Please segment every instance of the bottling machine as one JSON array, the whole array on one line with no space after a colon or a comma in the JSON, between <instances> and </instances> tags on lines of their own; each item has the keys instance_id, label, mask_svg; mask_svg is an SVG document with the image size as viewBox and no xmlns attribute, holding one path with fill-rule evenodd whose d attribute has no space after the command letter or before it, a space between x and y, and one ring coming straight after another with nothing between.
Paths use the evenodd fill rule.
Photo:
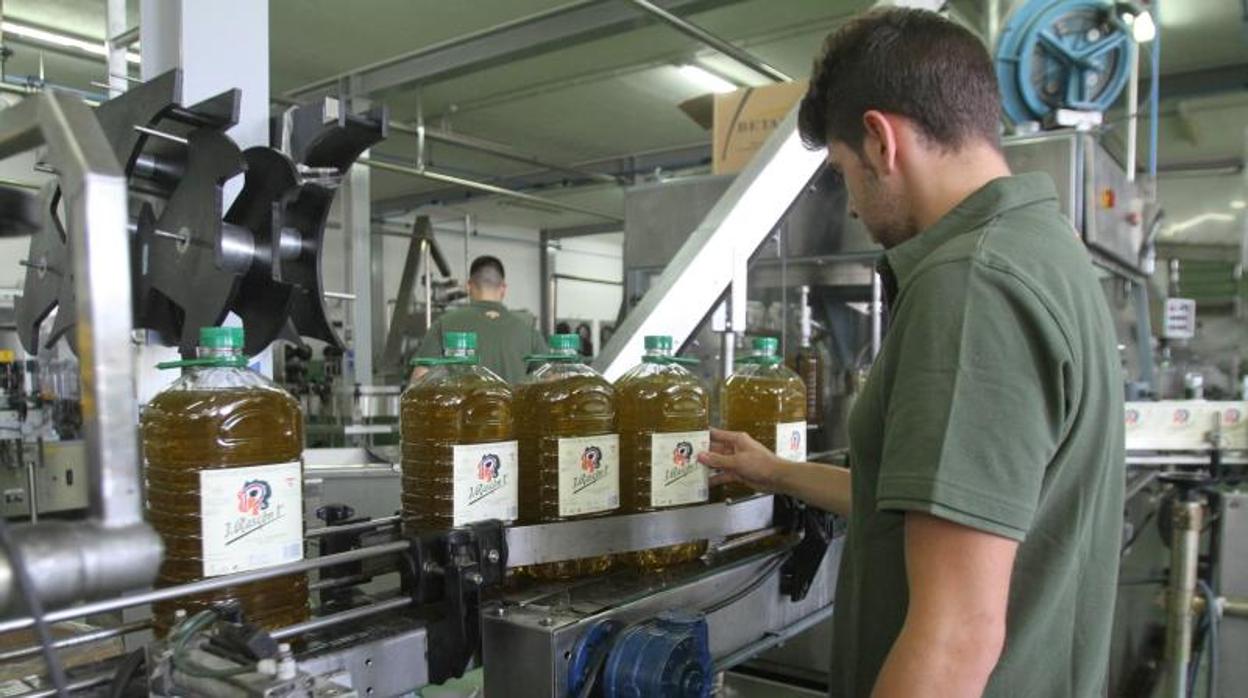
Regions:
<instances>
[{"instance_id":1,"label":"bottling machine","mask_svg":"<svg viewBox=\"0 0 1248 698\"><path fill-rule=\"evenodd\" d=\"M55 93L36 94L0 115L0 157L46 145L40 166L56 176L38 195L8 188L3 193L31 238L26 285L16 305L17 332L28 355L36 356L66 337L81 366L82 464L76 475L85 494L85 515L2 525L1 634L12 645L0 658L31 661L42 653L49 664L10 679L5 691L30 696L128 686L152 695L327 696L402 695L483 665L488 696L588 696L592 688L706 696L716 675L829 616L840 547L836 520L787 498L768 495L666 511L525 527L490 522L414 535L399 528L394 504L369 502L333 475L359 467L310 451L306 485L306 557L299 562L152 590L162 545L144 520L133 376L132 330L147 329L145 340L189 349L196 326L218 324L231 312L243 322L251 353L280 338L314 337L336 347L342 342L325 318L319 274L320 243L337 184L361 152L386 136L384 109L354 114L329 100L293 109L274 121L276 147L241 150L223 133L237 113L237 91L191 105L181 103L178 72L153 79L92 110L73 97ZM258 631L232 606L181 618L166 636L153 639L146 608L154 602L292 573L311 574L314 614L310 620L271 632ZM632 551L692 541L710 541L702 559L655 575L618 574L564 583L519 585L508 570L539 563ZM394 489L392 459L382 457L366 490ZM222 183L241 172L243 192L223 211ZM778 143L811 164L790 130ZM60 660L88 646L97 650L65 670ZM802 188L801 173L786 178L788 187Z\"/></svg>"}]
</instances>

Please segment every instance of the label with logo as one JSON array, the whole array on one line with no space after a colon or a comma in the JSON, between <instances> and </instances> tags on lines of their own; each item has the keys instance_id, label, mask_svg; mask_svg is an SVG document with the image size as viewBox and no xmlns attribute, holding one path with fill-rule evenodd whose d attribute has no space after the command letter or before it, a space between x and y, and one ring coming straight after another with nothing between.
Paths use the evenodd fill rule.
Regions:
<instances>
[{"instance_id":1,"label":"label with logo","mask_svg":"<svg viewBox=\"0 0 1248 698\"><path fill-rule=\"evenodd\" d=\"M615 509L619 504L619 436L614 434L596 436L558 439L559 495L559 516L566 517L593 513Z\"/></svg>"},{"instance_id":2,"label":"label with logo","mask_svg":"<svg viewBox=\"0 0 1248 698\"><path fill-rule=\"evenodd\" d=\"M804 420L799 422L780 423L776 425L775 453L784 460L803 462L807 459L807 424Z\"/></svg>"},{"instance_id":3,"label":"label with logo","mask_svg":"<svg viewBox=\"0 0 1248 698\"><path fill-rule=\"evenodd\" d=\"M201 538L204 576L209 577L258 569L300 560L303 556L302 465L296 462L200 471Z\"/></svg>"},{"instance_id":4,"label":"label with logo","mask_svg":"<svg viewBox=\"0 0 1248 698\"><path fill-rule=\"evenodd\" d=\"M696 453L709 450L709 431L657 433L651 435L651 485L650 506L655 507L665 507L703 502L708 499L708 473L706 467L697 462Z\"/></svg>"},{"instance_id":5,"label":"label with logo","mask_svg":"<svg viewBox=\"0 0 1248 698\"><path fill-rule=\"evenodd\" d=\"M453 446L454 490L453 513L453 525L458 526L489 519L508 521L516 519L518 510L517 441L480 444L460 445Z\"/></svg>"}]
</instances>

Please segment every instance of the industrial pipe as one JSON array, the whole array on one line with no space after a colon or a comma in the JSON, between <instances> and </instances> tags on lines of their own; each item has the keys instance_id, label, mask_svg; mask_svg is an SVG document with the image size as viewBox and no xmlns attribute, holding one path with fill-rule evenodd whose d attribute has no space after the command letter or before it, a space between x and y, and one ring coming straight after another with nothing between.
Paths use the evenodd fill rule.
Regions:
<instances>
[{"instance_id":1,"label":"industrial pipe","mask_svg":"<svg viewBox=\"0 0 1248 698\"><path fill-rule=\"evenodd\" d=\"M113 627L93 630L57 640L52 645L54 649L65 649L93 643L111 639L151 628L151 620L140 620ZM37 645L33 645L0 653L0 662L11 661L39 654L43 649Z\"/></svg>"},{"instance_id":2,"label":"industrial pipe","mask_svg":"<svg viewBox=\"0 0 1248 698\"><path fill-rule=\"evenodd\" d=\"M1223 614L1238 617L1248 617L1248 598L1222 598L1221 603L1220 612Z\"/></svg>"},{"instance_id":3,"label":"industrial pipe","mask_svg":"<svg viewBox=\"0 0 1248 698\"><path fill-rule=\"evenodd\" d=\"M276 640L283 640L336 625L385 612L404 608L412 604L412 599L408 597L397 597L391 599L323 616L275 630L269 634Z\"/></svg>"},{"instance_id":4,"label":"industrial pipe","mask_svg":"<svg viewBox=\"0 0 1248 698\"><path fill-rule=\"evenodd\" d=\"M608 174L586 170L573 166L550 162L535 156L516 152L500 145L496 145L480 139L447 131L425 127L414 127L391 120L388 125L391 130L415 136L426 140L439 142L492 155L501 158L535 166L547 170L563 172L579 177L606 184L619 184L617 178Z\"/></svg>"},{"instance_id":5,"label":"industrial pipe","mask_svg":"<svg viewBox=\"0 0 1248 698\"><path fill-rule=\"evenodd\" d=\"M368 158L360 158L355 162L369 167L404 175L431 180L505 197L538 205L592 216L614 222L623 223L622 217L604 213L598 211L489 184L432 171L426 168L410 167Z\"/></svg>"},{"instance_id":6,"label":"industrial pipe","mask_svg":"<svg viewBox=\"0 0 1248 698\"><path fill-rule=\"evenodd\" d=\"M1128 182L1135 182L1137 165L1138 131L1139 54L1141 46L1133 39L1130 43L1130 72L1127 87L1127 122L1126 145L1126 174Z\"/></svg>"},{"instance_id":7,"label":"industrial pipe","mask_svg":"<svg viewBox=\"0 0 1248 698\"><path fill-rule=\"evenodd\" d=\"M401 552L410 546L406 541L396 541L246 572L209 578L189 583L62 609L44 614L46 622L53 623L198 594L286 575L297 574L337 564L358 561L374 557ZM26 629L35 624L32 617L23 617L0 622L0 634Z\"/></svg>"},{"instance_id":8,"label":"industrial pipe","mask_svg":"<svg viewBox=\"0 0 1248 698\"><path fill-rule=\"evenodd\" d=\"M776 82L791 82L791 77L744 50L694 24L689 22L646 0L627 0L633 5L658 18L677 30L710 47L748 68Z\"/></svg>"},{"instance_id":9,"label":"industrial pipe","mask_svg":"<svg viewBox=\"0 0 1248 698\"><path fill-rule=\"evenodd\" d=\"M310 529L305 532L305 538L312 538L340 533L359 531L394 526L400 523L401 517L397 515L379 517L365 521L338 525L326 526Z\"/></svg>"},{"instance_id":10,"label":"industrial pipe","mask_svg":"<svg viewBox=\"0 0 1248 698\"><path fill-rule=\"evenodd\" d=\"M1166 611L1167 617L1164 659L1163 696L1167 698L1185 698L1189 664L1191 659L1193 602L1195 597L1200 538L1203 516L1203 503L1199 501L1176 501L1172 513L1171 556Z\"/></svg>"}]
</instances>

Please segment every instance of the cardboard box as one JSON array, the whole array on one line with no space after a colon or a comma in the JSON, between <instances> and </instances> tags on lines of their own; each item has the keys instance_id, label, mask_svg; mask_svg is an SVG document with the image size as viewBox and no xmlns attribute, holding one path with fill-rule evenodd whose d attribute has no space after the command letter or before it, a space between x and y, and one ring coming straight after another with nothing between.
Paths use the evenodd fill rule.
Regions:
<instances>
[{"instance_id":1,"label":"cardboard box","mask_svg":"<svg viewBox=\"0 0 1248 698\"><path fill-rule=\"evenodd\" d=\"M713 156L712 174L733 174L743 169L770 134L807 92L807 80L758 87L744 88L728 93L701 96L679 104L681 110L698 124L712 131Z\"/></svg>"}]
</instances>

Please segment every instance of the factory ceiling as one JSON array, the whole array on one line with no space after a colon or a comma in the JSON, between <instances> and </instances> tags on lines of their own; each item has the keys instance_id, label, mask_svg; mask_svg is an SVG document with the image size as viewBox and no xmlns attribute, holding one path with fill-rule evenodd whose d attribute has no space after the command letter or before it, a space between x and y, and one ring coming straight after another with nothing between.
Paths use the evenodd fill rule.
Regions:
<instances>
[{"instance_id":1,"label":"factory ceiling","mask_svg":"<svg viewBox=\"0 0 1248 698\"><path fill-rule=\"evenodd\" d=\"M709 136L676 107L704 90L679 74L677 64L701 63L745 85L764 81L621 0L475 0L471 2L392 0L347 3L336 0L270 0L272 91L280 98L322 93L326 82L355 73L359 83L375 89L370 96L389 104L394 120L413 125L422 113L427 126L477 138L551 162L610 172L699 165L705 161ZM870 4L867 0L667 0L680 15L742 47L789 75L804 77L823 37L846 17ZM1240 0L1182 0L1163 4L1163 75L1183 76L1164 81L1177 101L1201 106L1210 92L1245 91L1248 72L1248 26ZM493 201L464 202L462 189L377 171L372 186L376 213L394 215L437 198L482 214L546 228L602 222L591 217ZM103 38L104 0L6 0L4 19L95 39ZM10 83L41 72L49 82L100 92L89 83L103 79L102 63L60 53L8 36L15 53L4 67ZM515 185L517 177L541 168L434 141L427 152L428 162L449 173ZM622 210L620 187L602 184L574 189L546 188L540 194L617 214ZM1243 131L1219 129L1198 136L1201 151L1243 153ZM397 132L373 156L411 163L417 150L414 137ZM953 9L969 22L983 26L984 0L954 0ZM466 39L491 29L498 31L457 52ZM527 30L515 28L538 16L551 16ZM1171 160L1190 159L1190 151L1174 151ZM130 1L131 24L137 23L137 1ZM409 60L378 66L406 54Z\"/></svg>"}]
</instances>

